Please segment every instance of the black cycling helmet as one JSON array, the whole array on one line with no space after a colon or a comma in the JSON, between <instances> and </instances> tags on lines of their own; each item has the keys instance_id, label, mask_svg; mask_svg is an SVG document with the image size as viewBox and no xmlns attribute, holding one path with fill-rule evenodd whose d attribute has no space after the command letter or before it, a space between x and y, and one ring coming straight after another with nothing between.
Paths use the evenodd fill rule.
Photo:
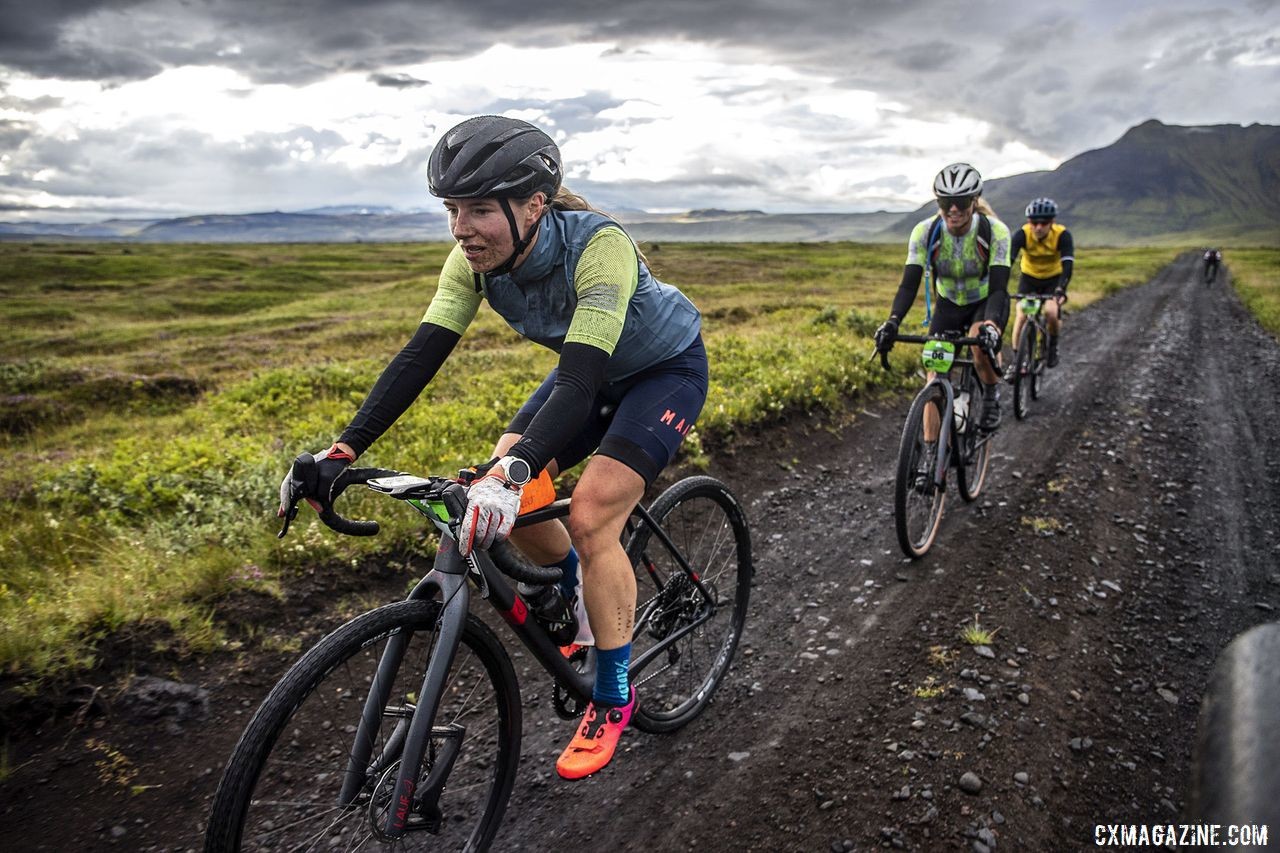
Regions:
<instances>
[{"instance_id":1,"label":"black cycling helmet","mask_svg":"<svg viewBox=\"0 0 1280 853\"><path fill-rule=\"evenodd\" d=\"M443 198L466 199L497 198L510 226L514 252L488 275L509 274L519 257L536 237L541 219L530 228L527 234L521 234L509 200L530 198L539 191L544 192L548 203L553 200L562 183L562 164L559 149L547 134L528 122L503 116L485 115L466 120L446 132L432 150L428 163L428 188L432 195Z\"/></svg>"},{"instance_id":2,"label":"black cycling helmet","mask_svg":"<svg viewBox=\"0 0 1280 853\"><path fill-rule=\"evenodd\" d=\"M443 198L527 198L540 191L546 193L548 201L554 198L562 182L562 162L558 147L546 133L528 122L503 116L485 115L465 120L445 133L433 149L428 161L428 185L431 195Z\"/></svg>"},{"instance_id":3,"label":"black cycling helmet","mask_svg":"<svg viewBox=\"0 0 1280 853\"><path fill-rule=\"evenodd\" d=\"M955 163L945 167L936 175L933 187L935 195L941 197L949 197L978 196L982 193L983 183L981 177L977 170L967 163Z\"/></svg>"},{"instance_id":4,"label":"black cycling helmet","mask_svg":"<svg viewBox=\"0 0 1280 853\"><path fill-rule=\"evenodd\" d=\"M1053 199L1043 197L1033 200L1026 208L1025 214L1030 219L1051 219L1056 218L1058 211L1058 207Z\"/></svg>"}]
</instances>

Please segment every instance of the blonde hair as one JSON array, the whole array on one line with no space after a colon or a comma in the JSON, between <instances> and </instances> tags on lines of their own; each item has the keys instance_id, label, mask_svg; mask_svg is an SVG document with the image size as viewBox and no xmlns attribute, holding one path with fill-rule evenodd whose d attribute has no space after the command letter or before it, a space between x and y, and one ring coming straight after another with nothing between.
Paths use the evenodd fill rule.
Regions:
<instances>
[{"instance_id":1,"label":"blonde hair","mask_svg":"<svg viewBox=\"0 0 1280 853\"><path fill-rule=\"evenodd\" d=\"M607 216L608 214L594 207L583 197L575 193L563 185L558 189L554 198L549 201L549 206L561 210L591 211Z\"/></svg>"},{"instance_id":2,"label":"blonde hair","mask_svg":"<svg viewBox=\"0 0 1280 853\"><path fill-rule=\"evenodd\" d=\"M992 208L985 198L980 195L976 201L977 210L989 218L997 218Z\"/></svg>"}]
</instances>

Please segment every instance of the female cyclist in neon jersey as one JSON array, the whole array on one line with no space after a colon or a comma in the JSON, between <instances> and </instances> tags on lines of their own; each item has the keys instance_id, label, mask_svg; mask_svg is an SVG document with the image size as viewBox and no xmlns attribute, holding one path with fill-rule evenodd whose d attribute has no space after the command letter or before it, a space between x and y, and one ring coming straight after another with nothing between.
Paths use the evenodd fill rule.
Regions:
<instances>
[{"instance_id":1,"label":"female cyclist in neon jersey","mask_svg":"<svg viewBox=\"0 0 1280 853\"><path fill-rule=\"evenodd\" d=\"M459 549L465 554L510 536L524 494L541 482L552 500L551 477L591 456L574 490L567 530L558 520L519 529L511 538L533 561L563 567L569 577L580 567L582 596L597 651L597 672L592 701L556 766L561 776L577 780L607 765L637 702L627 676L636 597L635 578L620 541L625 520L698 418L708 391L708 364L700 333L700 313L680 291L655 279L623 228L562 187L561 153L552 139L530 123L501 116L479 116L462 122L442 136L428 162L428 190L443 201L456 245L442 267L438 288L415 334L385 370L338 442L318 457L321 474L315 498L324 504L335 477L393 424L437 373L485 300L520 335L559 353L558 364L513 418L494 448L495 464L469 487L469 505L459 532Z\"/></svg>"},{"instance_id":2,"label":"female cyclist in neon jersey","mask_svg":"<svg viewBox=\"0 0 1280 853\"><path fill-rule=\"evenodd\" d=\"M1018 259L1021 252L1018 295L1038 295L1055 297L1044 302L1045 319L1049 335L1049 343L1046 361L1048 367L1055 367L1059 359L1058 346L1060 327L1060 305L1067 301L1067 287L1072 276L1074 260L1074 245L1072 235L1064 226L1054 223L1059 209L1055 201L1047 198L1036 198L1026 208L1027 223L1012 236L1010 255L1011 262ZM1016 343L1025 320L1020 304L1017 304L1012 340ZM1007 369L1011 371L1015 368L1011 363Z\"/></svg>"},{"instance_id":3,"label":"female cyclist in neon jersey","mask_svg":"<svg viewBox=\"0 0 1280 853\"><path fill-rule=\"evenodd\" d=\"M935 178L934 189L940 213L917 224L911 234L903 276L888 319L875 333L877 351L889 352L900 323L914 302L927 267L931 268L931 285L937 297L929 329L930 335L951 330L984 339L992 354L999 352L1001 336L1008 318L1009 231L980 196L983 186L980 174L968 163L955 163L944 168ZM988 355L979 349L973 353L977 371L983 386L983 409L978 428L989 432L999 427L998 375ZM937 424L930 425L927 410L925 432L936 436Z\"/></svg>"}]
</instances>

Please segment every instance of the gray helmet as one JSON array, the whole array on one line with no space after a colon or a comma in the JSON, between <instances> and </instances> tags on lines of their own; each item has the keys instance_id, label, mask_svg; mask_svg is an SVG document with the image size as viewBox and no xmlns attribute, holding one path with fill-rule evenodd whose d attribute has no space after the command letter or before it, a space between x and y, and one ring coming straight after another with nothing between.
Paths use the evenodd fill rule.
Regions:
<instances>
[{"instance_id":1,"label":"gray helmet","mask_svg":"<svg viewBox=\"0 0 1280 853\"><path fill-rule=\"evenodd\" d=\"M1025 214L1028 218L1035 219L1049 219L1056 218L1058 211L1058 207L1053 199L1043 197L1033 200L1026 208Z\"/></svg>"},{"instance_id":2,"label":"gray helmet","mask_svg":"<svg viewBox=\"0 0 1280 853\"><path fill-rule=\"evenodd\" d=\"M527 198L539 191L546 193L549 200L554 197L562 182L562 163L558 147L547 134L528 122L502 116L485 115L465 120L444 134L430 154L428 165L428 185L431 195L444 198Z\"/></svg>"},{"instance_id":3,"label":"gray helmet","mask_svg":"<svg viewBox=\"0 0 1280 853\"><path fill-rule=\"evenodd\" d=\"M933 188L936 196L977 196L981 194L983 186L981 176L975 168L966 163L954 163L943 168L935 178Z\"/></svg>"}]
</instances>

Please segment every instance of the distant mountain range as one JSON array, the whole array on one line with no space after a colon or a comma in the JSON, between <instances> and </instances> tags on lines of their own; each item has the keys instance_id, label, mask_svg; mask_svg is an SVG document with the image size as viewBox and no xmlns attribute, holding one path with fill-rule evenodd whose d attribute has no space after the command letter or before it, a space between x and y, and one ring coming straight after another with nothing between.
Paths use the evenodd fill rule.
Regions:
<instances>
[{"instance_id":1,"label":"distant mountain range","mask_svg":"<svg viewBox=\"0 0 1280 853\"><path fill-rule=\"evenodd\" d=\"M1030 199L1046 195L1059 201L1061 219L1082 242L1099 245L1213 242L1232 244L1275 242L1280 233L1280 127L1267 125L1170 126L1153 119L1129 130L1115 144L1075 156L1055 169L987 181L985 195L999 216L1011 225L1023 222L1023 210ZM345 242L434 241L450 239L445 218L440 212L404 212L382 207L336 206L299 211L136 220L120 219L78 224L0 223L0 239L115 240L149 242ZM904 241L915 223L936 210L930 202L913 212L769 214L761 211L697 210L670 215L620 209L613 213L639 241Z\"/></svg>"},{"instance_id":2,"label":"distant mountain range","mask_svg":"<svg viewBox=\"0 0 1280 853\"><path fill-rule=\"evenodd\" d=\"M1130 129L1114 144L1075 156L1054 170L1028 173L986 182L984 195L999 217L1010 224L1022 224L1027 203L1040 196L1053 197L1060 206L1059 220L1068 226L1076 237L1090 244L1139 244L1186 243L1190 237L1202 242L1275 244L1280 236L1280 127L1268 125L1171 126L1152 120ZM936 212L935 205L927 204L876 235L874 239L905 239L915 222Z\"/></svg>"}]
</instances>

